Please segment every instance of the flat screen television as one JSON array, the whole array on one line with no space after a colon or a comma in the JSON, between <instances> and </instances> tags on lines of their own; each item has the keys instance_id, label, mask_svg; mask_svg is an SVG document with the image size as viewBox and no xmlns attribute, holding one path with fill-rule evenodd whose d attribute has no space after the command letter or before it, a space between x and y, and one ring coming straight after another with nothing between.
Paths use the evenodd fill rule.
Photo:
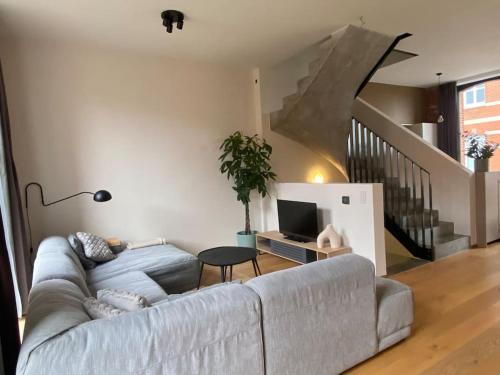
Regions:
<instances>
[{"instance_id":1,"label":"flat screen television","mask_svg":"<svg viewBox=\"0 0 500 375\"><path fill-rule=\"evenodd\" d=\"M304 242L315 241L318 235L317 210L317 203L283 200L277 199L278 211L279 231L288 238L292 240Z\"/></svg>"}]
</instances>

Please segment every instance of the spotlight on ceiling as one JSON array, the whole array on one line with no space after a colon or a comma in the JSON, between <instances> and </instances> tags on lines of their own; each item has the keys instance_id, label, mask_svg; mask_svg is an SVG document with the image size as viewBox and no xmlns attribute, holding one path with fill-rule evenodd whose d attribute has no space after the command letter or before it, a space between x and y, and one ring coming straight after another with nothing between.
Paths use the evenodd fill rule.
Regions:
<instances>
[{"instance_id":1,"label":"spotlight on ceiling","mask_svg":"<svg viewBox=\"0 0 500 375\"><path fill-rule=\"evenodd\" d=\"M166 28L167 33L172 33L173 29L173 23L177 23L176 24L177 29L182 30L184 21L184 15L182 12L175 10L166 10L161 13L161 17L163 20L163 24Z\"/></svg>"}]
</instances>

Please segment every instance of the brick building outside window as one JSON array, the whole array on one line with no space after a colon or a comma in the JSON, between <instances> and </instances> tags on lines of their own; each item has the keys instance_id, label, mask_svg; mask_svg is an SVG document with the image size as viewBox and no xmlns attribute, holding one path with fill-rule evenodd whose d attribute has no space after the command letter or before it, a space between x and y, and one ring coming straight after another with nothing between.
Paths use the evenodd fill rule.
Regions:
<instances>
[{"instance_id":1,"label":"brick building outside window","mask_svg":"<svg viewBox=\"0 0 500 375\"><path fill-rule=\"evenodd\" d=\"M489 141L500 144L500 79L495 79L470 87L465 90L459 92L460 110L460 127L462 135L469 133L485 134ZM490 160L490 171L500 171L500 148ZM461 146L461 160L464 165L473 171L473 160L464 156L464 142L462 137Z\"/></svg>"}]
</instances>

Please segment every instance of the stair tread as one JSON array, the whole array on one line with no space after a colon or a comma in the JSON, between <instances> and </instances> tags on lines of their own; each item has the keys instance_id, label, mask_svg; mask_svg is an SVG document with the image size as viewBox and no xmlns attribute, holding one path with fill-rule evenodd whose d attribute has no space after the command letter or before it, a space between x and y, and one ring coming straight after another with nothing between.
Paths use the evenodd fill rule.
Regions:
<instances>
[{"instance_id":1,"label":"stair tread","mask_svg":"<svg viewBox=\"0 0 500 375\"><path fill-rule=\"evenodd\" d=\"M470 237L462 235L455 234L449 237L449 241L440 243L434 245L434 255L435 259L439 259L447 256L452 255L460 251L470 248Z\"/></svg>"},{"instance_id":2,"label":"stair tread","mask_svg":"<svg viewBox=\"0 0 500 375\"><path fill-rule=\"evenodd\" d=\"M316 59L309 63L309 76L315 75L319 69L322 63L322 59Z\"/></svg>"},{"instance_id":3,"label":"stair tread","mask_svg":"<svg viewBox=\"0 0 500 375\"><path fill-rule=\"evenodd\" d=\"M441 246L445 246L450 244L456 241L456 242L460 241L464 239L469 239L469 236L461 235L453 233L452 234L448 234L440 236L437 236L433 238L433 248L436 249L440 247ZM426 245L428 246L430 243L430 238L427 234L426 239ZM418 246L423 246L421 238L420 238L418 242Z\"/></svg>"},{"instance_id":4,"label":"stair tread","mask_svg":"<svg viewBox=\"0 0 500 375\"><path fill-rule=\"evenodd\" d=\"M303 94L307 89L312 81L311 75L310 77L309 75L307 76L302 78L297 82L298 92L301 94Z\"/></svg>"},{"instance_id":5,"label":"stair tread","mask_svg":"<svg viewBox=\"0 0 500 375\"><path fill-rule=\"evenodd\" d=\"M434 238L434 246L436 246L447 243L466 238L469 238L469 236L457 234L453 233L454 234L449 234L437 237L438 238Z\"/></svg>"},{"instance_id":6,"label":"stair tread","mask_svg":"<svg viewBox=\"0 0 500 375\"><path fill-rule=\"evenodd\" d=\"M275 129L274 128L275 125L280 123L283 117L283 113L282 110L278 110L280 111L275 111L270 113L270 121L271 129Z\"/></svg>"},{"instance_id":7,"label":"stair tread","mask_svg":"<svg viewBox=\"0 0 500 375\"><path fill-rule=\"evenodd\" d=\"M451 225L446 224L442 224L439 222L434 225L433 229L434 233L434 238L439 238L454 234L453 229L454 231L454 226L451 222ZM424 228L426 233L426 236L430 236L429 232L431 228L428 226ZM411 226L410 225L409 230L412 233L414 233L415 227ZM422 229L421 226L417 226L417 232L421 233ZM406 232L406 226L404 229ZM442 232L444 233L439 233Z\"/></svg>"},{"instance_id":8,"label":"stair tread","mask_svg":"<svg viewBox=\"0 0 500 375\"><path fill-rule=\"evenodd\" d=\"M448 221L440 220L439 223L441 225L452 225L455 223Z\"/></svg>"},{"instance_id":9,"label":"stair tread","mask_svg":"<svg viewBox=\"0 0 500 375\"><path fill-rule=\"evenodd\" d=\"M283 98L283 102L292 101L296 100L299 96L299 93L296 92L286 96Z\"/></svg>"},{"instance_id":10,"label":"stair tread","mask_svg":"<svg viewBox=\"0 0 500 375\"><path fill-rule=\"evenodd\" d=\"M322 50L328 50L334 47L335 42L333 38L330 36L319 45L319 49Z\"/></svg>"},{"instance_id":11,"label":"stair tread","mask_svg":"<svg viewBox=\"0 0 500 375\"><path fill-rule=\"evenodd\" d=\"M290 95L289 95L284 98L283 97L283 102L282 113L286 113L292 109L296 104L298 99L300 98L300 94L298 93L294 93Z\"/></svg>"},{"instance_id":12,"label":"stair tread","mask_svg":"<svg viewBox=\"0 0 500 375\"><path fill-rule=\"evenodd\" d=\"M422 215L422 210L421 208L417 208L417 209L408 210L410 211L408 216L411 217L412 217L415 215ZM423 213L427 216L430 216L431 210L426 208L425 208ZM437 215L439 214L439 211L435 209L433 209L432 212L432 214ZM403 210L401 210L401 216L403 217L407 217L406 212L403 212ZM397 202L395 205L395 210L397 213Z\"/></svg>"}]
</instances>

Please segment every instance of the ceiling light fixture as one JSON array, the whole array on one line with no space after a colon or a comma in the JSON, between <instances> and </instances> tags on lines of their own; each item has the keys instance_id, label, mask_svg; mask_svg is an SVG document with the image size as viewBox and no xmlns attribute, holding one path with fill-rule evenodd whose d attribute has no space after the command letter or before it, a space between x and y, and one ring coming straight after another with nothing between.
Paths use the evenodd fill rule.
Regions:
<instances>
[{"instance_id":1,"label":"ceiling light fixture","mask_svg":"<svg viewBox=\"0 0 500 375\"><path fill-rule=\"evenodd\" d=\"M177 23L176 24L177 29L182 30L183 28L184 18L184 14L181 12L177 10L166 10L161 13L161 17L163 21L163 25L165 26L168 33L172 33L173 29L173 23Z\"/></svg>"},{"instance_id":2,"label":"ceiling light fixture","mask_svg":"<svg viewBox=\"0 0 500 375\"><path fill-rule=\"evenodd\" d=\"M444 117L442 113L440 111L437 118L437 123L440 124L444 123ZM441 84L441 77L442 73L440 72L439 72L435 74L438 78L438 91Z\"/></svg>"}]
</instances>

